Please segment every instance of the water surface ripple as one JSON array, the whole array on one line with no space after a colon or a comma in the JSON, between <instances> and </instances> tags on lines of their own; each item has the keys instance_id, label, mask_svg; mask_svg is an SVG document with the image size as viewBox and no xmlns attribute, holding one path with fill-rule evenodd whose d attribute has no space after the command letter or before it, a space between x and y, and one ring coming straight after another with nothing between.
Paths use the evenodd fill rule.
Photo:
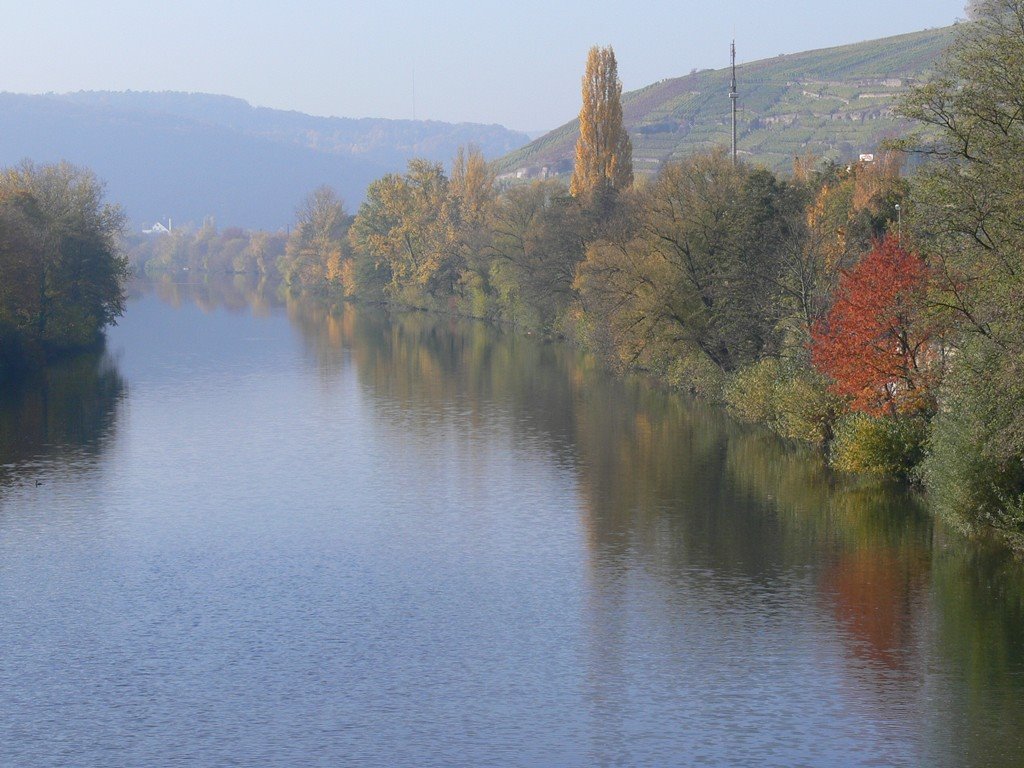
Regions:
<instances>
[{"instance_id":1,"label":"water surface ripple","mask_svg":"<svg viewBox=\"0 0 1024 768\"><path fill-rule=\"evenodd\" d=\"M1015 766L1024 764L1024 578L1013 559L945 532L909 495L831 478L816 457L640 381L610 379L589 359L566 347L424 314L389 314L281 294L242 281L188 285L166 279L135 290L126 318L110 332L107 353L73 360L0 397L0 764L15 766L209 765L510 766Z\"/></svg>"}]
</instances>

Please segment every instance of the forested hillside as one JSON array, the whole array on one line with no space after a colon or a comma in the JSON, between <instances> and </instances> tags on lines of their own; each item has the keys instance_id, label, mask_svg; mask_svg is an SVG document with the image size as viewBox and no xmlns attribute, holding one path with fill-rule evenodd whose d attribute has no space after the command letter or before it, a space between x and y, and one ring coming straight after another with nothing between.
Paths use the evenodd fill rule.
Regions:
<instances>
[{"instance_id":1,"label":"forested hillside","mask_svg":"<svg viewBox=\"0 0 1024 768\"><path fill-rule=\"evenodd\" d=\"M412 156L449 162L460 144L476 144L487 157L497 157L526 142L527 136L495 125L451 124L431 121L357 120L315 117L294 112L255 108L238 99L204 94L84 92L64 95L0 95L0 165L10 165L29 157L39 162L67 161L90 168L106 182L108 195L123 205L133 230L158 220L200 224L209 216L221 224L268 229L286 227L298 203L312 189L325 184L334 188L352 206L358 205L369 182L385 173L401 170Z\"/></svg>"}]
</instances>

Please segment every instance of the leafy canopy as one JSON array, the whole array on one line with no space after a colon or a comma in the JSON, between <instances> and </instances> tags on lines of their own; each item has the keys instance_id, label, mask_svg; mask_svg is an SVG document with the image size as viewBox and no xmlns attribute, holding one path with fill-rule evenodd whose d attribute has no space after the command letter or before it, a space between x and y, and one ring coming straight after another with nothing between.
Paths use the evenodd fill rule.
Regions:
<instances>
[{"instance_id":1,"label":"leafy canopy","mask_svg":"<svg viewBox=\"0 0 1024 768\"><path fill-rule=\"evenodd\" d=\"M841 277L834 304L825 321L816 323L812 331L812 359L814 366L833 380L833 392L848 399L852 409L874 415L919 410L926 406L931 393L934 372L932 342L935 330L925 319L923 310L928 281L928 269L919 256L903 249L893 237L889 236L877 242L872 250L852 269Z\"/></svg>"}]
</instances>

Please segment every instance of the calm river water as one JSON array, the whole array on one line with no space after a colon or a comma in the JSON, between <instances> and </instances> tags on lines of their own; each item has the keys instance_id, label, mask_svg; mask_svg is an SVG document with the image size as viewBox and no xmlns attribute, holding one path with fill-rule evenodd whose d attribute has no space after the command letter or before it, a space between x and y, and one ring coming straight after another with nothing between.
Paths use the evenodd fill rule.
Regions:
<instances>
[{"instance_id":1,"label":"calm river water","mask_svg":"<svg viewBox=\"0 0 1024 768\"><path fill-rule=\"evenodd\" d=\"M391 314L278 295L240 281L191 286L167 280L136 289L125 318L110 332L107 353L77 359L0 398L0 766L669 766L1019 766L1024 764L1024 577L1013 559L944 531L908 495L831 479L817 458L642 382L609 378L590 360L563 346L421 314Z\"/></svg>"}]
</instances>

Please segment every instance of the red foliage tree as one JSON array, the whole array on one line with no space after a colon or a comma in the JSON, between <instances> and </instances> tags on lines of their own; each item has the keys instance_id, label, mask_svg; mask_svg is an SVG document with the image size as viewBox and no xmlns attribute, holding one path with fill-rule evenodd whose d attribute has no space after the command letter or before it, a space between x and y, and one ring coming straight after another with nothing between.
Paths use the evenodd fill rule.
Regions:
<instances>
[{"instance_id":1,"label":"red foliage tree","mask_svg":"<svg viewBox=\"0 0 1024 768\"><path fill-rule=\"evenodd\" d=\"M834 303L827 317L812 328L811 354L814 366L833 380L832 390L847 399L853 409L875 415L919 410L930 406L936 370L934 343L935 329L925 316L924 303L929 277L928 269L919 256L903 249L892 236L886 236L852 269L841 277Z\"/></svg>"}]
</instances>

